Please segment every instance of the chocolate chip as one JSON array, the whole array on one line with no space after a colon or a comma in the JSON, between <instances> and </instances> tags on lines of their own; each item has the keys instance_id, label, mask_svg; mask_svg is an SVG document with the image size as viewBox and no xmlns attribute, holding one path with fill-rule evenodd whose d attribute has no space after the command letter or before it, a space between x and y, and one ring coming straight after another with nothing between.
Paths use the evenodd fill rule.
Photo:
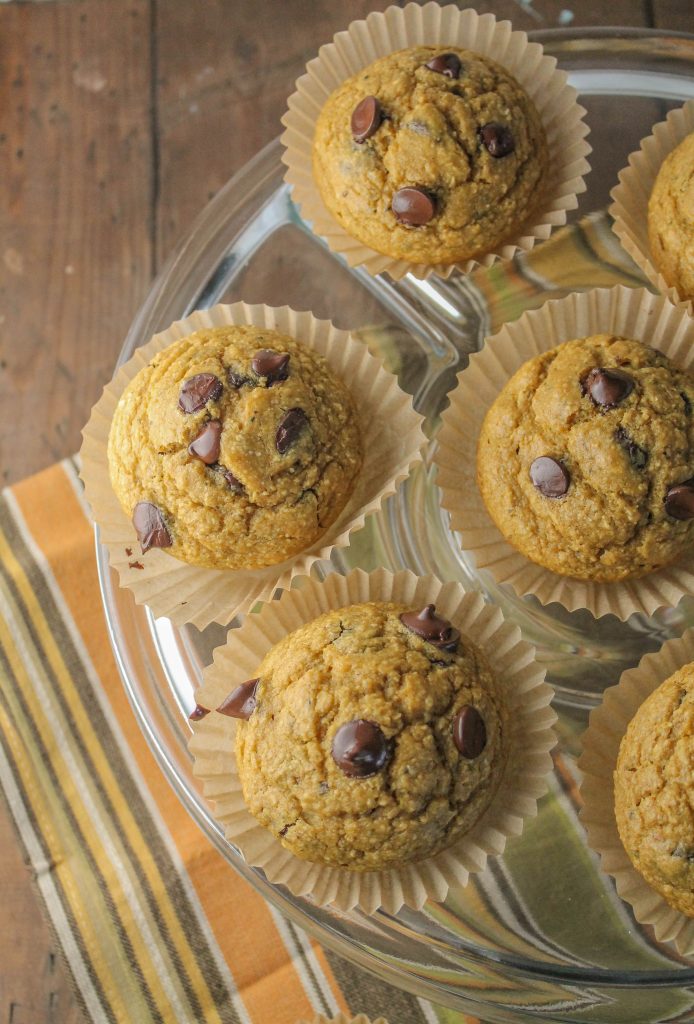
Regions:
<instances>
[{"instance_id":1,"label":"chocolate chip","mask_svg":"<svg viewBox=\"0 0 694 1024\"><path fill-rule=\"evenodd\" d=\"M239 372L229 368L227 372L227 377L229 385L233 388L239 390L242 386L254 383L251 378Z\"/></svg>"},{"instance_id":2,"label":"chocolate chip","mask_svg":"<svg viewBox=\"0 0 694 1024\"><path fill-rule=\"evenodd\" d=\"M444 53L436 56L426 63L426 67L431 70L452 79L458 79L462 65L458 56L452 53Z\"/></svg>"},{"instance_id":3,"label":"chocolate chip","mask_svg":"<svg viewBox=\"0 0 694 1024\"><path fill-rule=\"evenodd\" d=\"M690 416L692 409L692 405L688 397L684 392L680 392L680 394L684 404L684 411L686 416Z\"/></svg>"},{"instance_id":4,"label":"chocolate chip","mask_svg":"<svg viewBox=\"0 0 694 1024\"><path fill-rule=\"evenodd\" d=\"M243 483L235 477L233 473L228 470L224 470L223 476L227 484L232 491L239 494L243 493L245 490Z\"/></svg>"},{"instance_id":5,"label":"chocolate chip","mask_svg":"<svg viewBox=\"0 0 694 1024\"><path fill-rule=\"evenodd\" d=\"M219 420L210 420L203 428L188 448L189 453L207 465L217 462L219 456L222 425Z\"/></svg>"},{"instance_id":6,"label":"chocolate chip","mask_svg":"<svg viewBox=\"0 0 694 1024\"><path fill-rule=\"evenodd\" d=\"M339 768L349 777L363 778L374 774L383 768L391 754L391 747L379 726L369 721L359 719L346 723L339 727L333 738L332 747L332 756Z\"/></svg>"},{"instance_id":7,"label":"chocolate chip","mask_svg":"<svg viewBox=\"0 0 694 1024\"><path fill-rule=\"evenodd\" d=\"M395 192L392 199L392 210L398 221L409 226L422 226L430 222L436 211L434 199L425 190L415 187L404 187Z\"/></svg>"},{"instance_id":8,"label":"chocolate chip","mask_svg":"<svg viewBox=\"0 0 694 1024\"><path fill-rule=\"evenodd\" d=\"M606 409L612 408L619 404L630 394L634 387L634 381L629 375L618 370L595 367L582 380L582 387L585 393L590 397L594 404Z\"/></svg>"},{"instance_id":9,"label":"chocolate chip","mask_svg":"<svg viewBox=\"0 0 694 1024\"><path fill-rule=\"evenodd\" d=\"M545 497L556 498L563 496L569 488L570 478L567 470L559 462L547 456L543 456L534 460L530 467L530 477L533 484Z\"/></svg>"},{"instance_id":10,"label":"chocolate chip","mask_svg":"<svg viewBox=\"0 0 694 1024\"><path fill-rule=\"evenodd\" d=\"M493 158L501 158L513 152L515 148L515 141L511 130L506 126L496 123L490 123L483 126L479 129L479 134L483 144Z\"/></svg>"},{"instance_id":11,"label":"chocolate chip","mask_svg":"<svg viewBox=\"0 0 694 1024\"><path fill-rule=\"evenodd\" d=\"M694 478L686 481L680 484L672 486L668 491L665 500L665 507L666 511L671 517L682 521L694 518Z\"/></svg>"},{"instance_id":12,"label":"chocolate chip","mask_svg":"<svg viewBox=\"0 0 694 1024\"><path fill-rule=\"evenodd\" d=\"M452 652L456 650L460 636L460 632L452 626L448 620L435 614L435 605L429 604L420 611L403 612L400 616L400 620L405 627L438 648Z\"/></svg>"},{"instance_id":13,"label":"chocolate chip","mask_svg":"<svg viewBox=\"0 0 694 1024\"><path fill-rule=\"evenodd\" d=\"M645 467L648 461L648 453L641 447L632 440L630 436L624 428L620 426L616 430L614 435L615 439L625 450L633 467L641 471Z\"/></svg>"},{"instance_id":14,"label":"chocolate chip","mask_svg":"<svg viewBox=\"0 0 694 1024\"><path fill-rule=\"evenodd\" d=\"M373 135L381 124L382 118L382 112L379 100L374 96L367 96L358 103L351 116L351 130L354 141L361 144Z\"/></svg>"},{"instance_id":15,"label":"chocolate chip","mask_svg":"<svg viewBox=\"0 0 694 1024\"><path fill-rule=\"evenodd\" d=\"M212 373L200 373L186 380L182 385L178 401L179 408L185 413L189 414L197 411L205 406L208 401L216 401L220 396L223 389L222 382Z\"/></svg>"},{"instance_id":16,"label":"chocolate chip","mask_svg":"<svg viewBox=\"0 0 694 1024\"><path fill-rule=\"evenodd\" d=\"M132 522L141 545L143 555L152 547L164 548L172 545L172 540L165 523L164 517L160 509L155 505L149 502L138 502L135 506L132 516Z\"/></svg>"},{"instance_id":17,"label":"chocolate chip","mask_svg":"<svg viewBox=\"0 0 694 1024\"><path fill-rule=\"evenodd\" d=\"M487 738L484 720L476 708L470 705L465 705L453 720L453 739L456 747L464 758L472 760L480 756L486 745Z\"/></svg>"},{"instance_id":18,"label":"chocolate chip","mask_svg":"<svg viewBox=\"0 0 694 1024\"><path fill-rule=\"evenodd\" d=\"M308 420L303 410L299 408L291 408L284 416L280 422L276 432L275 443L276 449L280 455L284 455L292 445L296 441L304 426L308 424Z\"/></svg>"},{"instance_id":19,"label":"chocolate chip","mask_svg":"<svg viewBox=\"0 0 694 1024\"><path fill-rule=\"evenodd\" d=\"M266 379L269 387L274 383L286 380L289 375L289 365L290 357L288 353L280 353L273 350L266 349L256 352L251 361L251 368L257 375Z\"/></svg>"},{"instance_id":20,"label":"chocolate chip","mask_svg":"<svg viewBox=\"0 0 694 1024\"><path fill-rule=\"evenodd\" d=\"M237 686L219 706L216 711L227 716L244 720L248 720L255 709L257 704L256 693L260 679L255 677Z\"/></svg>"},{"instance_id":21,"label":"chocolate chip","mask_svg":"<svg viewBox=\"0 0 694 1024\"><path fill-rule=\"evenodd\" d=\"M190 721L198 721L204 718L210 713L210 709L204 707L196 703L196 706L189 716L188 715Z\"/></svg>"}]
</instances>

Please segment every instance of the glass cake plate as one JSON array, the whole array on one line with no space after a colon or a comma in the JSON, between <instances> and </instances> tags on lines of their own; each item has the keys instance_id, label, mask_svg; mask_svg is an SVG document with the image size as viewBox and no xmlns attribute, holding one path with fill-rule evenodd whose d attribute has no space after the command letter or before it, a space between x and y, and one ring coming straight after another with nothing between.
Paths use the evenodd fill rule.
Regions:
<instances>
[{"instance_id":1,"label":"glass cake plate","mask_svg":"<svg viewBox=\"0 0 694 1024\"><path fill-rule=\"evenodd\" d=\"M103 598L116 659L136 714L161 767L186 807L223 856L274 906L329 947L390 982L436 1002L480 1017L486 1022L629 1022L692 1021L694 966L636 922L587 847L577 812L577 755L589 711L625 669L694 622L694 599L650 618L635 615L626 623L516 598L473 569L442 514L431 470L438 418L457 372L489 332L549 298L595 286L644 284L641 275L620 248L605 212L613 185L629 154L671 108L694 96L694 36L616 29L542 32L534 35L569 73L588 112L593 150L588 187L569 226L523 258L448 281L406 279L397 284L347 269L302 222L284 185L279 142L267 146L216 196L162 272L132 326L119 359L123 362L158 329L202 306L239 300L308 309L342 327L356 328L396 374L427 420L431 442L426 463L355 539L353 546L319 567L322 572L383 565L459 580L494 600L535 645L556 690L559 740L550 790L522 834L467 887L451 893L445 904L371 917L325 909L269 883L224 838L192 772L187 743L194 690L214 648L225 640L225 628L178 628L135 605L129 592L119 589L104 548L96 541Z\"/></svg>"}]
</instances>

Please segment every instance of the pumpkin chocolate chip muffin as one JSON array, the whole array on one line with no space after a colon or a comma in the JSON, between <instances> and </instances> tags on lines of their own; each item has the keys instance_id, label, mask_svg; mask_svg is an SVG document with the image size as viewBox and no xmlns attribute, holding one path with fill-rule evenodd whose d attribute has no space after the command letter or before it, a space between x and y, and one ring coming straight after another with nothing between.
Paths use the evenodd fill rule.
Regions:
<instances>
[{"instance_id":1,"label":"pumpkin chocolate chip muffin","mask_svg":"<svg viewBox=\"0 0 694 1024\"><path fill-rule=\"evenodd\" d=\"M350 496L362 463L362 442L350 393L323 358L292 338L253 325L233 325L201 330L168 346L137 374L122 394L111 425L108 448L111 483L124 510L131 518L144 552L158 546L185 562L204 567L224 569L254 569L279 563L313 544L337 518Z\"/></svg>"},{"instance_id":2,"label":"pumpkin chocolate chip muffin","mask_svg":"<svg viewBox=\"0 0 694 1024\"><path fill-rule=\"evenodd\" d=\"M629 725L621 744L614 779L616 821L621 841L634 867L655 890L675 909L690 917L694 917L694 810L691 799L691 782L694 763L694 663L681 668L655 690L640 707Z\"/></svg>"},{"instance_id":3,"label":"pumpkin chocolate chip muffin","mask_svg":"<svg viewBox=\"0 0 694 1024\"><path fill-rule=\"evenodd\" d=\"M653 260L668 285L675 288L683 300L694 299L694 132L688 136L670 153L661 166L652 190L648 206L648 225L649 243Z\"/></svg>"},{"instance_id":4,"label":"pumpkin chocolate chip muffin","mask_svg":"<svg viewBox=\"0 0 694 1024\"><path fill-rule=\"evenodd\" d=\"M487 510L507 541L533 561L561 575L598 581L615 581L643 575L672 562L691 549L694 538L694 378L673 366L666 356L635 340L603 334L566 342L526 362L508 382L486 414L477 451L477 481Z\"/></svg>"},{"instance_id":5,"label":"pumpkin chocolate chip muffin","mask_svg":"<svg viewBox=\"0 0 694 1024\"><path fill-rule=\"evenodd\" d=\"M420 610L394 603L371 602L329 611L285 637L266 654L254 678L235 688L217 710L240 720L235 738L238 770L248 811L296 856L313 862L361 871L377 870L434 855L468 832L488 807L500 783L507 758L506 713L496 679L484 655L429 605Z\"/></svg>"},{"instance_id":6,"label":"pumpkin chocolate chip muffin","mask_svg":"<svg viewBox=\"0 0 694 1024\"><path fill-rule=\"evenodd\" d=\"M548 167L546 138L538 113L520 84L503 68L487 58L464 49L418 46L381 58L342 84L328 99L317 121L313 149L313 173L324 203L346 231L367 246L390 257L425 264L448 264L478 257L517 237L541 203Z\"/></svg>"}]
</instances>

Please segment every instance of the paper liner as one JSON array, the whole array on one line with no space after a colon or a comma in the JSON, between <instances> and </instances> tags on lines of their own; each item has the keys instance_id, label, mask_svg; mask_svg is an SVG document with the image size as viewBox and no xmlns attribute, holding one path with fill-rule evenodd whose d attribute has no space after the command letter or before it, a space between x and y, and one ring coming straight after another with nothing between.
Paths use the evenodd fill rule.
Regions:
<instances>
[{"instance_id":1,"label":"paper liner","mask_svg":"<svg viewBox=\"0 0 694 1024\"><path fill-rule=\"evenodd\" d=\"M330 558L331 548L347 546L350 533L362 526L367 515L377 510L386 496L393 493L419 457L425 438L421 428L421 417L413 410L411 398L401 391L394 376L352 335L309 313L240 302L197 311L156 336L120 368L99 399L83 432L81 474L92 513L109 552L110 563L118 571L121 585L131 590L137 603L148 605L157 616L167 616L177 625L188 621L201 628L214 621L223 625L257 601L270 598L277 587L287 587L294 574L305 574L316 560ZM188 565L160 549L152 549L142 558L135 531L111 487L107 459L107 444L111 421L119 398L129 381L160 349L202 328L233 324L253 324L288 334L325 357L331 368L347 385L355 402L364 446L364 461L351 498L336 521L309 549L275 566L254 570L218 570Z\"/></svg>"},{"instance_id":2,"label":"paper liner","mask_svg":"<svg viewBox=\"0 0 694 1024\"><path fill-rule=\"evenodd\" d=\"M213 663L206 671L195 701L208 708L216 708L237 684L254 676L265 653L284 636L329 610L367 601L396 601L417 608L430 603L485 652L502 685L509 710L509 759L499 788L489 808L466 836L439 855L400 868L363 873L313 864L295 857L250 815L244 803L234 755L235 720L213 712L197 724L189 746L195 760L194 774L203 781L204 794L216 803L215 815L229 841L239 849L249 864L262 868L271 883L283 884L296 896L309 896L316 905L331 904L344 912L356 906L370 914L380 908L395 914L403 904L419 910L427 899L443 902L451 886L465 886L471 873L483 871L488 856L502 854L508 837L521 833L525 816L536 814L538 797L545 792L555 736L551 726L557 717L549 705L554 691L544 681L545 670L535 660L535 648L521 639L520 629L504 621L501 610L486 603L479 593L465 593L459 583L442 583L431 577L419 578L407 570L393 574L381 568L370 574L355 569L345 577L333 572L324 582L304 577L300 588L284 592L278 601L263 605L260 611L249 615L240 629L231 631L226 644L216 649Z\"/></svg>"},{"instance_id":3,"label":"paper liner","mask_svg":"<svg viewBox=\"0 0 694 1024\"><path fill-rule=\"evenodd\" d=\"M635 918L640 924L652 926L658 942L673 941L679 954L686 956L694 956L694 920L674 909L645 880L634 868L620 840L615 817L613 773L616 767L620 743L632 718L645 699L663 682L684 665L694 661L694 629L689 629L681 637L667 641L658 652L645 655L636 667L623 673L618 684L605 690L601 705L591 712L588 727L582 738L582 752L577 764L584 775L580 790L584 803L580 816L587 833L588 846L600 855L602 869L614 879L619 896L632 906Z\"/></svg>"},{"instance_id":4,"label":"paper liner","mask_svg":"<svg viewBox=\"0 0 694 1024\"><path fill-rule=\"evenodd\" d=\"M652 261L648 233L648 203L657 175L664 160L694 129L694 100L690 100L681 107L672 110L664 121L655 125L653 133L642 141L639 150L629 155L627 167L618 174L619 183L611 191L612 203L608 210L614 221L613 228L623 247L655 287L675 304L682 304L690 314L694 314L694 300L683 299L675 287L669 286Z\"/></svg>"},{"instance_id":5,"label":"paper liner","mask_svg":"<svg viewBox=\"0 0 694 1024\"><path fill-rule=\"evenodd\" d=\"M478 265L490 266L500 258L509 259L519 250L529 251L537 241L547 239L554 228L565 224L567 212L577 206L576 195L586 190L583 178L590 169L586 158L591 149L585 138L589 130L584 118L586 111L576 102L577 91L567 84L567 74L556 69L556 59L544 55L539 43L530 43L525 32L513 31L510 21L497 21L493 15L430 2L422 6L412 2L404 8L393 6L352 23L321 48L298 81L282 121L285 127L281 140L285 148L282 157L287 167L285 178L304 219L310 222L314 232L325 239L331 250L341 255L350 266L361 265L372 275L386 272L395 280L409 273L423 279L434 273L448 278L456 268L466 273ZM348 234L327 210L315 185L312 170L312 145L318 116L327 98L341 83L377 59L398 50L418 45L460 46L493 59L517 79L536 106L545 129L548 144L550 177L545 187L547 198L534 223L524 228L524 235L477 260L438 265L414 264L379 254Z\"/></svg>"},{"instance_id":6,"label":"paper liner","mask_svg":"<svg viewBox=\"0 0 694 1024\"><path fill-rule=\"evenodd\" d=\"M689 369L694 361L694 323L685 310L646 290L619 287L598 289L551 301L506 325L471 356L468 367L458 375L458 387L450 394L450 406L444 412L434 459L438 470L437 481L442 491L442 504L450 514L451 528L459 533L462 548L473 556L478 569L488 570L498 584L508 584L519 595L533 594L542 604L558 602L570 611L585 607L596 617L611 613L624 620L636 612L651 615L658 607L674 607L686 593L694 593L694 554L638 579L607 583L566 578L532 562L508 543L489 515L477 485L476 464L478 437L487 411L511 376L529 359L567 340L608 332L639 340L666 354L678 368Z\"/></svg>"}]
</instances>

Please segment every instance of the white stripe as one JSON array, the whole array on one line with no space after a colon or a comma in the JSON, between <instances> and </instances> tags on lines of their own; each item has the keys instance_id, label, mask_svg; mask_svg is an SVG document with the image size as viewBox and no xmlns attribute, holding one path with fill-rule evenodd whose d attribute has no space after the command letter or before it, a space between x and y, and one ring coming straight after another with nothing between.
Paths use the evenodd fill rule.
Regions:
<instances>
[{"instance_id":1,"label":"white stripe","mask_svg":"<svg viewBox=\"0 0 694 1024\"><path fill-rule=\"evenodd\" d=\"M182 1003L180 987L171 983L173 972L168 969L166 960L161 953L157 936L150 926L145 902L138 883L134 884L124 865L124 857L115 840L118 825L103 813L98 800L92 796L90 775L85 766L78 763L70 748L70 734L62 726L62 715L55 701L51 686L44 673L44 666L33 646L25 640L26 623L14 614L3 584L0 588L0 610L9 628L21 659L27 667L31 667L32 682L39 702L46 709L51 708L51 713L46 715L46 721L56 740L56 748L60 753L70 774L78 785L83 805L94 826L94 835L99 839L112 867L139 929L163 988L181 1024L188 1024L191 1010Z\"/></svg>"},{"instance_id":2,"label":"white stripe","mask_svg":"<svg viewBox=\"0 0 694 1024\"><path fill-rule=\"evenodd\" d=\"M133 762L132 752L107 699L100 679L50 566L31 534L13 494L7 490L5 497L19 532L31 555L42 574L81 662L95 698L120 751L126 763ZM178 874L180 881L213 957L237 1014L243 1024L252 1024L251 1018L244 1004L229 968L216 940L176 846L141 773L131 773L154 826ZM63 465L67 477L85 509L81 484L68 460L64 460Z\"/></svg>"},{"instance_id":3,"label":"white stripe","mask_svg":"<svg viewBox=\"0 0 694 1024\"><path fill-rule=\"evenodd\" d=\"M428 1024L439 1024L439 1019L431 1003L418 997L417 998L420 1008Z\"/></svg>"},{"instance_id":4,"label":"white stripe","mask_svg":"<svg viewBox=\"0 0 694 1024\"><path fill-rule=\"evenodd\" d=\"M35 831L28 815L20 792L17 787L12 769L0 744L0 778L11 812L36 876L36 881L51 918L52 923L66 956L90 1017L97 1024L102 1024L106 1016L106 1009L94 987L81 952L75 940L72 928L68 921L58 892Z\"/></svg>"},{"instance_id":5,"label":"white stripe","mask_svg":"<svg viewBox=\"0 0 694 1024\"><path fill-rule=\"evenodd\" d=\"M304 932L299 927L295 926L296 942L288 926L288 922L276 908L268 904L275 926L290 956L294 968L298 974L313 1009L318 1014L324 1013L324 1004L319 995L319 990L333 1015L340 1012L340 1008L318 961L308 938ZM301 955L300 949L311 964L319 989L317 989L313 979L307 969Z\"/></svg>"}]
</instances>

